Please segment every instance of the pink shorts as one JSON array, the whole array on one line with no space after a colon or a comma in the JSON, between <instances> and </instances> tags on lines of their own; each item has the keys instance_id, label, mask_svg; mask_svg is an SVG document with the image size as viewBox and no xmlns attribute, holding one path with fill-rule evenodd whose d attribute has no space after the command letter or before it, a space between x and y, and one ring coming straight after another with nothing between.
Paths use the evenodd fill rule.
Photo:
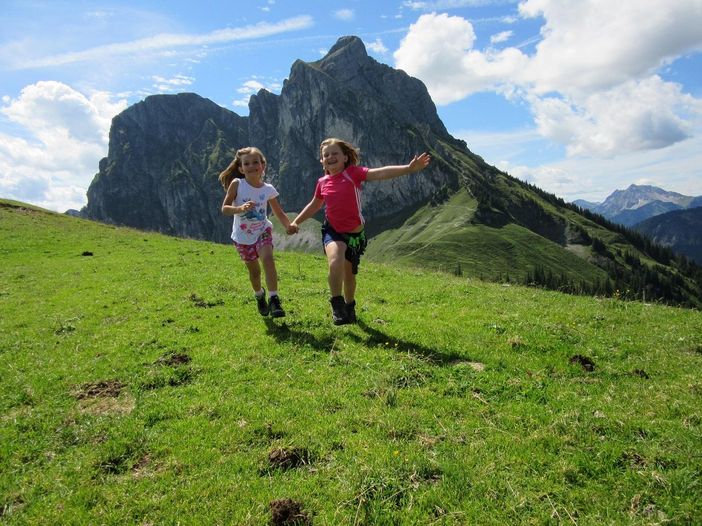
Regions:
<instances>
[{"instance_id":1,"label":"pink shorts","mask_svg":"<svg viewBox=\"0 0 702 526\"><path fill-rule=\"evenodd\" d=\"M243 262L256 261L259 257L259 252L263 246L272 246L272 228L267 228L259 237L255 243L250 245L242 244L235 242L233 242Z\"/></svg>"}]
</instances>

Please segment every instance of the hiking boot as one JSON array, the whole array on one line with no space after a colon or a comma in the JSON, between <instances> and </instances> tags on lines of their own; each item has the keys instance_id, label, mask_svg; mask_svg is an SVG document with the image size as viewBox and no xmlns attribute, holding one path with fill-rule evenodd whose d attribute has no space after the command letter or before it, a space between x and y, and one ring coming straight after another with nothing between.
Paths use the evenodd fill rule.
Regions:
<instances>
[{"instance_id":1,"label":"hiking boot","mask_svg":"<svg viewBox=\"0 0 702 526\"><path fill-rule=\"evenodd\" d=\"M263 289L263 293L260 297L256 296L258 311L263 316L267 316L269 313L269 306L267 302L266 303L266 298L265 289Z\"/></svg>"},{"instance_id":2,"label":"hiking boot","mask_svg":"<svg viewBox=\"0 0 702 526\"><path fill-rule=\"evenodd\" d=\"M346 316L348 320L349 323L355 323L357 320L355 309L356 304L355 300L350 303L345 303Z\"/></svg>"},{"instance_id":3,"label":"hiking boot","mask_svg":"<svg viewBox=\"0 0 702 526\"><path fill-rule=\"evenodd\" d=\"M285 312L282 307L279 296L275 295L270 297L269 300L270 315L274 318L285 317Z\"/></svg>"},{"instance_id":4,"label":"hiking boot","mask_svg":"<svg viewBox=\"0 0 702 526\"><path fill-rule=\"evenodd\" d=\"M340 325L349 323L346 311L346 305L343 296L336 296L329 299L332 307L332 320L335 325Z\"/></svg>"}]
</instances>

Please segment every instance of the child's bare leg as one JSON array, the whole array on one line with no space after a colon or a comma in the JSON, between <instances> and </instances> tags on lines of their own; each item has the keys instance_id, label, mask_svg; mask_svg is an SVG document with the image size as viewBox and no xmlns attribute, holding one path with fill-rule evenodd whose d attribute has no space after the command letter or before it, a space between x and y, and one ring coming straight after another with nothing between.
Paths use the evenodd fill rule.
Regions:
<instances>
[{"instance_id":1,"label":"child's bare leg","mask_svg":"<svg viewBox=\"0 0 702 526\"><path fill-rule=\"evenodd\" d=\"M344 276L343 285L344 297L347 304L349 304L353 302L355 298L356 282L356 275L352 271L352 263L344 258Z\"/></svg>"},{"instance_id":2,"label":"child's bare leg","mask_svg":"<svg viewBox=\"0 0 702 526\"><path fill-rule=\"evenodd\" d=\"M328 261L329 272L328 279L331 297L341 296L344 277L344 271L346 244L339 241L332 241L325 246L325 251Z\"/></svg>"},{"instance_id":3,"label":"child's bare leg","mask_svg":"<svg viewBox=\"0 0 702 526\"><path fill-rule=\"evenodd\" d=\"M277 271L273 255L273 247L270 245L264 245L259 251L259 257L263 266L263 270L265 274L266 283L269 291L278 291L278 282Z\"/></svg>"},{"instance_id":4,"label":"child's bare leg","mask_svg":"<svg viewBox=\"0 0 702 526\"><path fill-rule=\"evenodd\" d=\"M261 270L260 265L258 259L253 261L245 261L246 266L248 270L250 282L254 291L257 292L261 290Z\"/></svg>"}]
</instances>

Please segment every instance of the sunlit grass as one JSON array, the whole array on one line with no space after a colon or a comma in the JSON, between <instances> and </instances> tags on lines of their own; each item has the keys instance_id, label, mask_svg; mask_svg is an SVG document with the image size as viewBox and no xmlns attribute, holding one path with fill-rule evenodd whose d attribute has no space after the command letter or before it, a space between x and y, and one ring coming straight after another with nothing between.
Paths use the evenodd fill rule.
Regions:
<instances>
[{"instance_id":1,"label":"sunlit grass","mask_svg":"<svg viewBox=\"0 0 702 526\"><path fill-rule=\"evenodd\" d=\"M357 326L331 325L326 282L326 262L322 256L278 252L279 287L288 316L278 321L259 317L243 265L231 247L134 231L4 204L0 210L0 521L11 524L267 524L273 520L271 503L284 498L299 505L300 522L318 524L625 524L694 523L702 516L702 379L702 320L696 311L608 299L586 298L362 261L359 277Z\"/></svg>"}]
</instances>

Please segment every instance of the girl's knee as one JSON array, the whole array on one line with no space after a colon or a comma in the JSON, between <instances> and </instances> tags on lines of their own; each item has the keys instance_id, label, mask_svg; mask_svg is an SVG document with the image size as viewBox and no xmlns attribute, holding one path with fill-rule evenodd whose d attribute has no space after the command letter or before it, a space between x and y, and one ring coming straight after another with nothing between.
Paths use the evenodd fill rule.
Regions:
<instances>
[{"instance_id":1,"label":"girl's knee","mask_svg":"<svg viewBox=\"0 0 702 526\"><path fill-rule=\"evenodd\" d=\"M260 277L261 273L261 268L258 260L256 260L252 261L246 262L246 266L251 277Z\"/></svg>"},{"instance_id":2,"label":"girl's knee","mask_svg":"<svg viewBox=\"0 0 702 526\"><path fill-rule=\"evenodd\" d=\"M272 253L267 253L269 254L262 254L260 257L261 262L265 269L266 268L275 268L275 261Z\"/></svg>"}]
</instances>

